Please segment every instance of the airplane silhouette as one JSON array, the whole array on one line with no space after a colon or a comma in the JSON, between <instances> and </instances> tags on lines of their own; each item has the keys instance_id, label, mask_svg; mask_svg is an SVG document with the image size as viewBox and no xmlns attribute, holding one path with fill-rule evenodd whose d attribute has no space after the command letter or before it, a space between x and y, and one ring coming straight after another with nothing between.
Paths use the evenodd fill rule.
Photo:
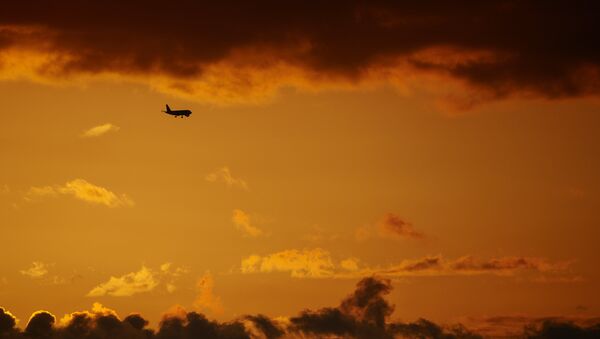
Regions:
<instances>
[{"instance_id":1,"label":"airplane silhouette","mask_svg":"<svg viewBox=\"0 0 600 339\"><path fill-rule=\"evenodd\" d=\"M171 110L168 104L166 106L166 111L161 111L164 113L172 115L175 117L177 117L179 116L183 118L183 116L189 117L192 113L192 111L190 110Z\"/></svg>"}]
</instances>

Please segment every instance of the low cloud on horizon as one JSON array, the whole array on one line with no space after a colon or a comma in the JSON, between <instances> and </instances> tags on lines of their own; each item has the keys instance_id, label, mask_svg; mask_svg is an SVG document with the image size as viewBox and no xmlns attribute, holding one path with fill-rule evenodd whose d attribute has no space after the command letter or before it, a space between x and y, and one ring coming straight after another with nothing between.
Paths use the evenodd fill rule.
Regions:
<instances>
[{"instance_id":1,"label":"low cloud on horizon","mask_svg":"<svg viewBox=\"0 0 600 339\"><path fill-rule=\"evenodd\" d=\"M131 314L121 319L115 311L95 302L91 310L75 312L66 315L60 320L48 311L38 311L33 314L23 329L18 328L16 319L6 308L0 307L0 336L7 339L28 338L94 338L101 339L116 338L177 339L192 338L239 339L262 338L321 338L326 337L366 339L390 339L399 337L416 338L436 338L475 339L491 334L508 334L534 338L546 338L560 335L570 338L590 338L600 336L600 317L563 318L559 317L499 317L466 320L482 332L478 333L462 324L441 325L422 318L412 322L393 321L391 317L396 307L387 301L386 297L392 290L391 280L373 277L360 279L352 293L343 298L339 305L315 310L306 309L291 317L270 318L264 315L242 315L231 321L223 322L208 319L205 315L178 307L172 311L165 314L156 329L150 329L148 321L139 314Z\"/></svg>"}]
</instances>

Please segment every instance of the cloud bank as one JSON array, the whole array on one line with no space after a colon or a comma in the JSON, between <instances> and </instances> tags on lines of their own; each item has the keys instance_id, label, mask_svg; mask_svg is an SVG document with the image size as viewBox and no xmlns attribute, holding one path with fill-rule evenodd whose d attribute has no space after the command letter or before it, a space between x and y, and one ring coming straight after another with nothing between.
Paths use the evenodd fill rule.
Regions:
<instances>
[{"instance_id":1,"label":"cloud bank","mask_svg":"<svg viewBox=\"0 0 600 339\"><path fill-rule=\"evenodd\" d=\"M204 101L220 102L255 102L271 96L284 86L311 90L334 87L353 87L374 82L398 84L402 87L409 83L428 81L432 88L440 88L439 78L450 79L470 90L471 95L462 102L465 107L478 101L503 98L514 94L553 98L596 96L600 93L600 53L593 42L600 32L600 5L595 1L566 1L541 2L494 0L474 3L470 1L344 1L317 2L260 0L249 3L202 2L183 0L167 3L160 1L120 1L84 2L69 0L59 2L26 0L5 3L0 18L0 73L2 78L25 78L50 82L102 76L140 81L162 91Z\"/></svg>"},{"instance_id":2,"label":"cloud bank","mask_svg":"<svg viewBox=\"0 0 600 339\"><path fill-rule=\"evenodd\" d=\"M574 278L567 272L571 262L567 261L552 262L545 258L535 257L519 257L479 258L472 256L465 256L452 259L446 259L440 255L423 257L414 259L406 259L394 264L382 267L362 265L358 258L348 258L337 261L329 252L320 248L299 250L295 249L282 251L262 256L254 254L242 259L240 269L243 274L281 272L288 273L295 278L357 278L374 275L391 278L437 276L479 275L514 276L527 273L532 274L536 277L533 281L541 282L550 281L554 279L569 279ZM576 279L571 282L579 281Z\"/></svg>"},{"instance_id":3,"label":"cloud bank","mask_svg":"<svg viewBox=\"0 0 600 339\"><path fill-rule=\"evenodd\" d=\"M246 315L228 322L209 321L202 313L181 311L165 314L156 330L150 329L147 321L140 314L132 314L120 319L117 313L99 304L95 304L91 311L74 312L57 321L55 316L46 311L35 312L28 321L24 331L16 327L16 320L13 315L0 307L0 337L8 339L27 338L80 339L85 338L103 339L107 338L120 339L178 339L201 338L223 339L278 338L343 338L370 339L421 338L474 339L483 337L459 324L450 326L436 324L423 318L409 323L390 320L395 307L386 300L385 296L390 293L392 286L389 280L373 277L368 277L359 281L354 292L343 299L338 306L321 308L317 310L303 310L298 315L283 319L272 319L263 315ZM600 336L600 324L597 320L585 323L578 323L563 319L547 319L542 322L527 323L525 328L521 330L520 337L532 338L591 338Z\"/></svg>"}]
</instances>

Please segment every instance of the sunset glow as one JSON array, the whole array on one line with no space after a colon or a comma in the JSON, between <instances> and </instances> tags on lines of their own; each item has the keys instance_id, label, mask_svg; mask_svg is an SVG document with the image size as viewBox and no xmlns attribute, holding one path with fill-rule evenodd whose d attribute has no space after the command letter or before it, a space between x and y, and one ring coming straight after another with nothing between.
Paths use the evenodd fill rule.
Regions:
<instances>
[{"instance_id":1,"label":"sunset glow","mask_svg":"<svg viewBox=\"0 0 600 339\"><path fill-rule=\"evenodd\" d=\"M0 4L0 222L4 259L0 269L0 338L416 338L549 337L561 328L573 338L600 336L600 210L600 55L596 41L600 33L600 6L597 2L447 1L126 1L24 0ZM186 116L164 115L165 103L172 109L194 111Z\"/></svg>"}]
</instances>

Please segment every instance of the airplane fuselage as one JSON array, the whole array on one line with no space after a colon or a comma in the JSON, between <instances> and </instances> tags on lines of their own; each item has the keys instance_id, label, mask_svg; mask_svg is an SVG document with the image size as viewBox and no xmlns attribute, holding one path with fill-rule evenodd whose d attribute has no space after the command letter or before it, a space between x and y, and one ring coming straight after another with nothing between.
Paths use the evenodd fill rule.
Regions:
<instances>
[{"instance_id":1,"label":"airplane fuselage","mask_svg":"<svg viewBox=\"0 0 600 339\"><path fill-rule=\"evenodd\" d=\"M167 111L164 113L169 114L175 116L188 116L192 114L191 110L170 110L172 111Z\"/></svg>"},{"instance_id":2,"label":"airplane fuselage","mask_svg":"<svg viewBox=\"0 0 600 339\"><path fill-rule=\"evenodd\" d=\"M171 110L169 106L167 104L166 106L166 110L161 112L163 112L167 114L172 115L175 117L179 117L177 116L184 117L182 116L189 117L192 113L192 111L190 110Z\"/></svg>"}]
</instances>

